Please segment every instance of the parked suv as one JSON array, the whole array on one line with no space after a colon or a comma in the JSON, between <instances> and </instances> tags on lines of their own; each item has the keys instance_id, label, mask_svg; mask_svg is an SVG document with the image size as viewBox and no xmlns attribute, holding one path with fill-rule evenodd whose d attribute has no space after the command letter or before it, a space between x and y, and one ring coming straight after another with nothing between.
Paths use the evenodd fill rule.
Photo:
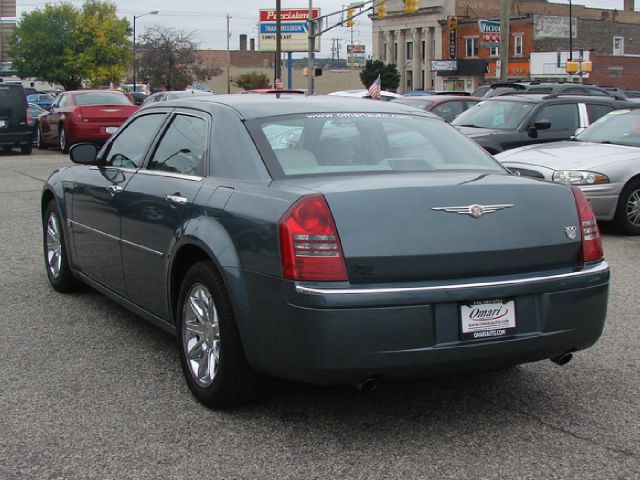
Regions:
<instances>
[{"instance_id":1,"label":"parked suv","mask_svg":"<svg viewBox=\"0 0 640 480\"><path fill-rule=\"evenodd\" d=\"M618 89L601 87L595 85L570 83L530 81L531 82L500 82L487 86L482 86L472 93L476 96L483 96L487 98L504 95L521 93L558 94L591 95L609 97L621 100L627 99L624 92Z\"/></svg>"},{"instance_id":2,"label":"parked suv","mask_svg":"<svg viewBox=\"0 0 640 480\"><path fill-rule=\"evenodd\" d=\"M6 152L14 147L19 147L23 154L31 154L32 150L32 133L30 113L27 108L27 102L23 87L19 84L6 84L0 83L0 144Z\"/></svg>"},{"instance_id":3,"label":"parked suv","mask_svg":"<svg viewBox=\"0 0 640 480\"><path fill-rule=\"evenodd\" d=\"M615 109L630 105L630 102L617 100L607 96L597 96L521 94L488 98L458 116L452 123L463 133L470 137L492 154L520 146L568 139L601 117Z\"/></svg>"}]
</instances>

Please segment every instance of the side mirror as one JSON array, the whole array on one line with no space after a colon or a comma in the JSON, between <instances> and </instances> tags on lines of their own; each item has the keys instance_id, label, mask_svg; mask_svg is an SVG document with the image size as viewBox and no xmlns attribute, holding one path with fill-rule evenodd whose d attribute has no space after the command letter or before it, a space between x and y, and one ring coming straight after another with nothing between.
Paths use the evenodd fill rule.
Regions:
<instances>
[{"instance_id":1,"label":"side mirror","mask_svg":"<svg viewBox=\"0 0 640 480\"><path fill-rule=\"evenodd\" d=\"M79 143L72 146L70 150L70 158L74 163L85 164L98 164L97 157L98 147L92 143Z\"/></svg>"},{"instance_id":2,"label":"side mirror","mask_svg":"<svg viewBox=\"0 0 640 480\"><path fill-rule=\"evenodd\" d=\"M549 129L551 126L551 121L547 120L542 119L544 120L539 120L529 126L528 131L528 135L533 138L537 138L538 134L538 130L542 130Z\"/></svg>"},{"instance_id":3,"label":"side mirror","mask_svg":"<svg viewBox=\"0 0 640 480\"><path fill-rule=\"evenodd\" d=\"M551 126L551 121L544 119L543 120L539 120L534 123L532 127L533 128L537 130L545 130L550 128Z\"/></svg>"}]
</instances>

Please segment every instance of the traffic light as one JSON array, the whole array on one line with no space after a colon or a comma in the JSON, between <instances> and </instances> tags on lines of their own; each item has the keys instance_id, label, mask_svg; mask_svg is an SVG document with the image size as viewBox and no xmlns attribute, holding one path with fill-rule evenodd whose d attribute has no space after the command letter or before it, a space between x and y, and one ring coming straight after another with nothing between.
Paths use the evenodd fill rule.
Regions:
<instances>
[{"instance_id":1,"label":"traffic light","mask_svg":"<svg viewBox=\"0 0 640 480\"><path fill-rule=\"evenodd\" d=\"M347 27L353 27L355 23L353 18L355 13L356 9L355 7L349 7L347 13L347 18L346 23L345 23Z\"/></svg>"},{"instance_id":2,"label":"traffic light","mask_svg":"<svg viewBox=\"0 0 640 480\"><path fill-rule=\"evenodd\" d=\"M384 0L380 0L377 7L377 19L380 20L385 18L386 16L386 7L384 3Z\"/></svg>"},{"instance_id":3,"label":"traffic light","mask_svg":"<svg viewBox=\"0 0 640 480\"><path fill-rule=\"evenodd\" d=\"M418 9L418 0L404 0L404 12L407 13L415 13Z\"/></svg>"}]
</instances>

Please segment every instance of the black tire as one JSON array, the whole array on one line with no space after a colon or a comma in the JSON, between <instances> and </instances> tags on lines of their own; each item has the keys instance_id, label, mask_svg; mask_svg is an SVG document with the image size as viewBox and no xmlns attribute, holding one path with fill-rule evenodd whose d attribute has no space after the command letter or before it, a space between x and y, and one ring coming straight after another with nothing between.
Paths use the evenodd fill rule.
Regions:
<instances>
[{"instance_id":1,"label":"black tire","mask_svg":"<svg viewBox=\"0 0 640 480\"><path fill-rule=\"evenodd\" d=\"M34 144L30 143L27 145L21 145L20 148L21 154L26 155L31 155L33 149L33 145Z\"/></svg>"},{"instance_id":2,"label":"black tire","mask_svg":"<svg viewBox=\"0 0 640 480\"><path fill-rule=\"evenodd\" d=\"M63 154L67 154L69 151L70 146L67 137L65 129L62 123L59 127L59 145L60 149Z\"/></svg>"},{"instance_id":3,"label":"black tire","mask_svg":"<svg viewBox=\"0 0 640 480\"><path fill-rule=\"evenodd\" d=\"M640 179L636 179L628 183L624 188L619 198L613 224L619 232L629 235L640 235Z\"/></svg>"},{"instance_id":4,"label":"black tire","mask_svg":"<svg viewBox=\"0 0 640 480\"><path fill-rule=\"evenodd\" d=\"M36 144L38 149L47 149L48 145L45 143L44 138L39 127L37 127L36 130Z\"/></svg>"},{"instance_id":5,"label":"black tire","mask_svg":"<svg viewBox=\"0 0 640 480\"><path fill-rule=\"evenodd\" d=\"M67 250L62 220L57 205L54 201L50 201L44 213L43 220L43 245L45 265L48 278L51 285L56 291L66 293L77 291L81 285L80 281L73 274L69 266ZM52 254L51 250L57 250L57 258L55 253ZM57 260L55 268L52 263ZM52 230L53 229L57 231L57 236ZM57 243L59 248L55 249Z\"/></svg>"},{"instance_id":6,"label":"black tire","mask_svg":"<svg viewBox=\"0 0 640 480\"><path fill-rule=\"evenodd\" d=\"M181 365L189 388L198 401L208 407L216 409L231 407L245 403L255 397L257 390L257 377L247 364L228 294L221 277L210 262L203 261L195 264L189 269L182 282L178 299L177 320L177 339ZM196 315L191 305L198 307L209 307L198 309L205 314ZM202 370L207 373L198 378L201 364L209 367ZM202 303L191 303L188 298L192 297ZM217 328L205 328L205 326L217 323ZM214 363L217 368L210 374ZM190 344L192 355L188 355ZM208 351L209 343L212 348ZM210 355L214 356L213 362Z\"/></svg>"}]
</instances>

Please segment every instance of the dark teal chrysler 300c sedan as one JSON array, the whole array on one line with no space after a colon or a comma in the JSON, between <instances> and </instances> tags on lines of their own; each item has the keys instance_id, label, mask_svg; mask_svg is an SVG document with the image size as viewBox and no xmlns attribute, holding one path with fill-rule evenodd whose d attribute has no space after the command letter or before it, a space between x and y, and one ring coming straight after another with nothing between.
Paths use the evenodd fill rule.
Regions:
<instances>
[{"instance_id":1,"label":"dark teal chrysler 300c sedan","mask_svg":"<svg viewBox=\"0 0 640 480\"><path fill-rule=\"evenodd\" d=\"M89 144L77 144L70 153L75 165L55 171L47 181L42 196L45 264L52 287L65 293L85 282L157 325L176 334L179 354L188 385L198 400L215 409L235 404L254 396L260 373L319 384L351 383L370 389L379 380L496 368L548 358L564 364L575 351L589 347L600 337L606 316L609 276L594 215L580 189L512 175L482 149L437 117L400 104L333 97L231 95L179 99L145 107L131 117L101 149Z\"/></svg>"}]
</instances>

